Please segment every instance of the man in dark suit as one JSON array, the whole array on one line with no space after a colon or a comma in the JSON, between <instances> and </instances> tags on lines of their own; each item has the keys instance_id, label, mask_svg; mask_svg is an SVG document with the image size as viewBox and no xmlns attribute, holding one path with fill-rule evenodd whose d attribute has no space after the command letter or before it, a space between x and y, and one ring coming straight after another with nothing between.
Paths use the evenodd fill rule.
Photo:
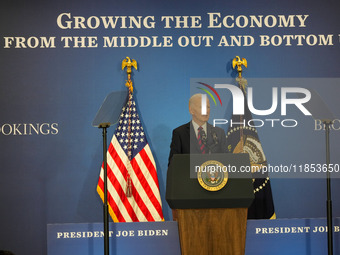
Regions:
<instances>
[{"instance_id":1,"label":"man in dark suit","mask_svg":"<svg viewBox=\"0 0 340 255\"><path fill-rule=\"evenodd\" d=\"M207 109L206 114L202 114L202 94L195 94L190 98L189 103L189 111L192 116L192 120L190 122L183 125L173 130L172 141L170 147L169 164L174 154L185 154L216 153L221 153L228 152L225 133L223 129L215 127L208 123L210 111L210 106L208 98L207 101Z\"/></svg>"}]
</instances>

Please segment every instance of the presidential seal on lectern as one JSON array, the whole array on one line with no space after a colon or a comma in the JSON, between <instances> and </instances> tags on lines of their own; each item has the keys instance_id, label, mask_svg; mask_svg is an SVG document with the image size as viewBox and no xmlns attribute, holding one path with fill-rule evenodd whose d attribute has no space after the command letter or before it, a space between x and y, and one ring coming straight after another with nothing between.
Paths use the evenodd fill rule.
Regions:
<instances>
[{"instance_id":1,"label":"presidential seal on lectern","mask_svg":"<svg viewBox=\"0 0 340 255\"><path fill-rule=\"evenodd\" d=\"M222 164L221 162L214 160L209 160L205 162L199 167L198 166L197 177L198 181L201 186L205 189L209 191L216 191L220 190L227 184L228 178L228 174L227 167Z\"/></svg>"}]
</instances>

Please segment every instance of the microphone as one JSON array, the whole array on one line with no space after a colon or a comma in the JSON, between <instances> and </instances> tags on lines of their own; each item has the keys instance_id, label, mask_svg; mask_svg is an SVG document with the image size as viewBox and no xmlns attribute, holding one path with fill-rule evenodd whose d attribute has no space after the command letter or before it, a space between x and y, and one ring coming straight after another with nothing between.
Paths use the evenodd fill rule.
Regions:
<instances>
[{"instance_id":1,"label":"microphone","mask_svg":"<svg viewBox=\"0 0 340 255\"><path fill-rule=\"evenodd\" d=\"M218 143L218 138L216 133L214 132L212 133L214 144L217 145Z\"/></svg>"},{"instance_id":2,"label":"microphone","mask_svg":"<svg viewBox=\"0 0 340 255\"><path fill-rule=\"evenodd\" d=\"M212 140L213 140L211 143L207 145L209 149L209 152L210 154L217 145L218 147L219 141L217 134L214 130L214 128L211 128L213 129L209 131L210 135L212 136Z\"/></svg>"}]
</instances>

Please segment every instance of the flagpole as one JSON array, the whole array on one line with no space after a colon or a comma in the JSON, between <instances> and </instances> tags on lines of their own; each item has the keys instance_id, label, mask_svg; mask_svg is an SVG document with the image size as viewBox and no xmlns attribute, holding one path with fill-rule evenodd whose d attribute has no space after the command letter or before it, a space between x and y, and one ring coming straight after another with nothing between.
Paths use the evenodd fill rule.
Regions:
<instances>
[{"instance_id":1,"label":"flagpole","mask_svg":"<svg viewBox=\"0 0 340 255\"><path fill-rule=\"evenodd\" d=\"M123 71L126 66L127 78L125 85L129 90L128 108L129 114L128 127L127 134L129 142L130 143L131 141L131 127L132 129L131 116L132 102L131 100L133 92L133 83L131 79L132 67L134 67L137 71L137 61L133 59L132 60L128 57L122 61L122 69ZM131 198L132 194L132 182L130 174L131 174L131 168L130 170L128 166L127 170L127 174L126 179L127 183L126 190L126 196ZM132 149L130 144L129 143L128 150L128 156L130 162L131 160L131 153Z\"/></svg>"},{"instance_id":2,"label":"flagpole","mask_svg":"<svg viewBox=\"0 0 340 255\"><path fill-rule=\"evenodd\" d=\"M246 92L247 80L242 77L242 65L244 65L247 69L247 60L244 58L241 59L239 56L237 56L233 59L232 64L234 70L237 65L238 78L237 76L236 80L241 90L243 91L244 95L246 95ZM241 149L240 147L240 152L243 153L243 147L244 143L243 136L243 128L241 128L240 131L240 143ZM243 120L243 115L240 115L240 124Z\"/></svg>"}]
</instances>

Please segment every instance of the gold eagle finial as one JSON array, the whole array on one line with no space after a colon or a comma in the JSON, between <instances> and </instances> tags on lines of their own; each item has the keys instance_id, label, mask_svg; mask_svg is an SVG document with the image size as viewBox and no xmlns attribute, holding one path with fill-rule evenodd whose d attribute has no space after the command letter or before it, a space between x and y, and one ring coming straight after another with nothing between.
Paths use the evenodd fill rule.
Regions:
<instances>
[{"instance_id":1,"label":"gold eagle finial","mask_svg":"<svg viewBox=\"0 0 340 255\"><path fill-rule=\"evenodd\" d=\"M247 60L244 58L243 57L241 61L241 58L238 56L237 56L233 59L232 64L234 70L237 65L237 69L239 76L239 78L242 78L242 65L244 65L247 69Z\"/></svg>"},{"instance_id":2,"label":"gold eagle finial","mask_svg":"<svg viewBox=\"0 0 340 255\"><path fill-rule=\"evenodd\" d=\"M132 94L133 91L133 84L131 79L132 67L134 67L137 71L137 61L133 59L132 60L128 57L126 57L122 62L122 69L123 71L125 67L127 67L127 71L128 79L125 84L126 88L127 86Z\"/></svg>"}]
</instances>

